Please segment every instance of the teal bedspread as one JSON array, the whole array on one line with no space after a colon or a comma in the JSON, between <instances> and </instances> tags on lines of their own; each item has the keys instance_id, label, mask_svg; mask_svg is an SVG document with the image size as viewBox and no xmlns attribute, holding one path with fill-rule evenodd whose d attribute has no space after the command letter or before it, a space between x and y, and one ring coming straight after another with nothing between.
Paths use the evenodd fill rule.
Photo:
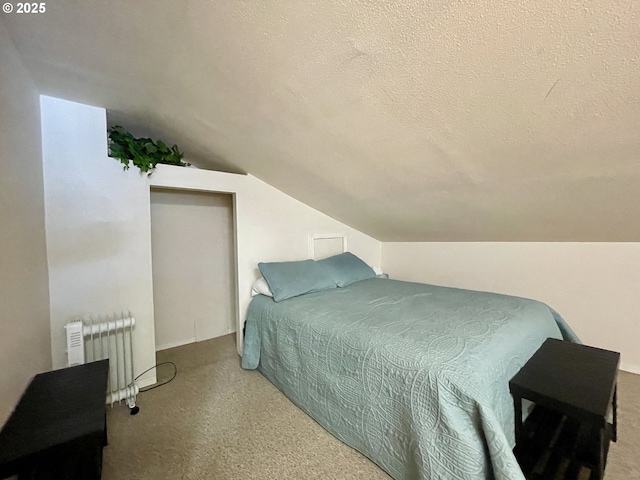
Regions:
<instances>
[{"instance_id":1,"label":"teal bedspread","mask_svg":"<svg viewBox=\"0 0 640 480\"><path fill-rule=\"evenodd\" d=\"M331 433L375 462L395 479L524 479L512 452L514 444L514 409L507 382L548 337L578 340L559 315L543 303L518 297L375 278L362 281L349 286L305 295L277 303L262 294L253 298L248 311L242 366L248 369L258 369L276 386Z\"/></svg>"}]
</instances>

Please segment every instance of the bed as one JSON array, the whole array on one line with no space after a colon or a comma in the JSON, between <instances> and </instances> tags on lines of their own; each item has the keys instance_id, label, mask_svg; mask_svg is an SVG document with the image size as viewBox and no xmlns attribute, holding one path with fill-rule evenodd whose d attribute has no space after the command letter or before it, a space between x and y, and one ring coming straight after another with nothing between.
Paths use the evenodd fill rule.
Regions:
<instances>
[{"instance_id":1,"label":"bed","mask_svg":"<svg viewBox=\"0 0 640 480\"><path fill-rule=\"evenodd\" d=\"M248 369L257 369L289 398L337 438L367 456L395 479L525 479L511 451L514 445L514 409L507 382L548 337L578 340L558 314L543 303L518 297L378 278L368 278L343 287L326 289L277 302L265 295L256 295L248 309L242 367Z\"/></svg>"}]
</instances>

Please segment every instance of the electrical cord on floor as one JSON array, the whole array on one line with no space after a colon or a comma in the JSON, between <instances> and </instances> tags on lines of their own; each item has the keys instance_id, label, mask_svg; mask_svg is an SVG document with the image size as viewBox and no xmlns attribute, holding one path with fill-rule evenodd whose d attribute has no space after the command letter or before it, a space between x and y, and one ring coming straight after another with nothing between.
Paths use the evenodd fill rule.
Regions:
<instances>
[{"instance_id":1,"label":"electrical cord on floor","mask_svg":"<svg viewBox=\"0 0 640 480\"><path fill-rule=\"evenodd\" d=\"M178 370L176 364L170 361L166 361L155 365L149 368L140 374L136 377L135 377L134 381L136 380L146 373L163 365L168 364L173 365L174 369L173 376L169 379L161 383L139 390L139 394L165 385L171 382L177 375Z\"/></svg>"}]
</instances>

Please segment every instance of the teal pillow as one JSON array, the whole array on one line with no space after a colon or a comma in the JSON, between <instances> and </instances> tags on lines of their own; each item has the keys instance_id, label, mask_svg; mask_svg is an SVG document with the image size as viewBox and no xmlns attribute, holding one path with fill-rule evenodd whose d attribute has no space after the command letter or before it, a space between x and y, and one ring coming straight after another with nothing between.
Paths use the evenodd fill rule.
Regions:
<instances>
[{"instance_id":1,"label":"teal pillow","mask_svg":"<svg viewBox=\"0 0 640 480\"><path fill-rule=\"evenodd\" d=\"M313 260L303 260L305 261L261 263L257 266L273 294L274 301L278 302L290 298L308 293L324 290L336 287L336 284L332 279L328 272L320 266Z\"/></svg>"},{"instance_id":2,"label":"teal pillow","mask_svg":"<svg viewBox=\"0 0 640 480\"><path fill-rule=\"evenodd\" d=\"M362 260L350 252L346 252L341 254L321 260L316 262L324 268L325 268L333 280L339 287L344 287L358 281L376 277L375 272Z\"/></svg>"}]
</instances>

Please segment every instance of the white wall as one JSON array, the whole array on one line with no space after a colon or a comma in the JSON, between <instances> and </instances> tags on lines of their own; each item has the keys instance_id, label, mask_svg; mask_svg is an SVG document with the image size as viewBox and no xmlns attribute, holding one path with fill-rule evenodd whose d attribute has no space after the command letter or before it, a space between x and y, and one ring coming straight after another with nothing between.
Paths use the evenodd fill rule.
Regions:
<instances>
[{"instance_id":1,"label":"white wall","mask_svg":"<svg viewBox=\"0 0 640 480\"><path fill-rule=\"evenodd\" d=\"M135 333L135 366L140 371L155 365L155 354L152 300L149 207L149 190L146 178L133 172L125 172L118 162L107 157L106 116L103 109L41 96L42 136L51 312L51 338L53 366L58 369L66 365L64 325L73 319L131 311L137 321ZM154 372L140 379L145 383L154 381Z\"/></svg>"},{"instance_id":2,"label":"white wall","mask_svg":"<svg viewBox=\"0 0 640 480\"><path fill-rule=\"evenodd\" d=\"M543 301L558 311L572 327L584 343L621 352L622 369L640 373L640 323L637 319L640 308L640 243L384 243L382 247L384 269L392 278L510 294Z\"/></svg>"},{"instance_id":3,"label":"white wall","mask_svg":"<svg viewBox=\"0 0 640 480\"><path fill-rule=\"evenodd\" d=\"M238 326L244 319L252 284L258 276L257 263L261 261L281 261L307 258L308 236L315 233L347 233L349 249L370 264L380 265L381 246L379 242L299 202L252 176L161 165L150 177L138 173L134 168L125 172L117 161L106 156L106 110L42 96L43 150L51 297L52 354L55 368L65 364L63 325L75 317L131 309L137 320L135 340L136 368L140 371L155 363L150 224L150 186L229 193L234 195L236 269ZM238 335L238 350L243 339Z\"/></svg>"},{"instance_id":4,"label":"white wall","mask_svg":"<svg viewBox=\"0 0 640 480\"><path fill-rule=\"evenodd\" d=\"M2 20L0 21L0 255L0 426L5 421L32 376L51 368L51 349L49 325L49 300L44 219L43 179L41 158L39 97L35 86L8 35Z\"/></svg>"},{"instance_id":5,"label":"white wall","mask_svg":"<svg viewBox=\"0 0 640 480\"><path fill-rule=\"evenodd\" d=\"M235 330L236 315L233 203L232 195L165 189L153 189L151 193L151 235L156 351L223 335Z\"/></svg>"},{"instance_id":6,"label":"white wall","mask_svg":"<svg viewBox=\"0 0 640 480\"><path fill-rule=\"evenodd\" d=\"M371 265L381 265L381 246L380 242L319 212L281 192L273 187L250 175L237 175L220 172L160 165L150 179L152 186L225 192L234 193L234 204L236 235L238 311L240 324L244 321L246 310L250 301L250 292L253 282L259 277L258 262L298 260L308 258L308 236L318 233L347 233L349 250ZM241 328L237 336L238 350L242 349Z\"/></svg>"}]
</instances>

